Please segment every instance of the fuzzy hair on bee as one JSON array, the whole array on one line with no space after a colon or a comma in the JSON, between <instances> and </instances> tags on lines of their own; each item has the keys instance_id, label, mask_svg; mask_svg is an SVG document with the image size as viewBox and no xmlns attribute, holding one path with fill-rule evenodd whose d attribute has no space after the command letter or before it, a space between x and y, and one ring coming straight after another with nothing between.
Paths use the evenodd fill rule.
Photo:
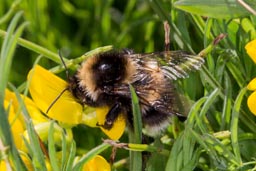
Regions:
<instances>
[{"instance_id":1,"label":"fuzzy hair on bee","mask_svg":"<svg viewBox=\"0 0 256 171\"><path fill-rule=\"evenodd\" d=\"M189 54L183 51L168 51L142 54L138 54L128 48L120 51L112 51L98 54L89 58L83 62L73 77L70 77L68 88L76 99L82 104L94 107L108 106L110 109L106 116L105 123L101 126L107 129L111 129L118 116L122 114L126 120L130 128L133 128L133 122L131 94L129 87L129 83L133 86L138 97L142 115L142 120L143 124L150 136L154 136L158 134L170 124L171 118L173 116L178 116L182 121L185 117L180 111L179 106L180 100L177 95L175 88L172 82L173 81L179 78L186 78L191 70L198 70L204 62L203 58L199 56Z\"/></svg>"}]
</instances>

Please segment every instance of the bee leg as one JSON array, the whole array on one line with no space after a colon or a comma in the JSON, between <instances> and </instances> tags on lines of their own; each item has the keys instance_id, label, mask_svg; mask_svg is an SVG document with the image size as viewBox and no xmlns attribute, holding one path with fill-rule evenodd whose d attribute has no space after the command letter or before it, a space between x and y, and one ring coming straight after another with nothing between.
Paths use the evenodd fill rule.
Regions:
<instances>
[{"instance_id":1,"label":"bee leg","mask_svg":"<svg viewBox=\"0 0 256 171\"><path fill-rule=\"evenodd\" d=\"M118 103L115 103L109 111L107 115L106 116L104 125L103 126L102 124L103 128L108 129L108 130L112 128L115 121L120 113L122 109L122 104L120 102L116 102Z\"/></svg>"}]
</instances>

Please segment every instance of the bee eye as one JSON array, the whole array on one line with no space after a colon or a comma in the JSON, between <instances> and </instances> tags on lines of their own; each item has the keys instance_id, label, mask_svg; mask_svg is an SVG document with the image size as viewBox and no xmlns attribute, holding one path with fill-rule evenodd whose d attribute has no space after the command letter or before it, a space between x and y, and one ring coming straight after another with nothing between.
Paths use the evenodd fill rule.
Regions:
<instances>
[{"instance_id":1,"label":"bee eye","mask_svg":"<svg viewBox=\"0 0 256 171\"><path fill-rule=\"evenodd\" d=\"M104 55L97 58L99 58L96 62L92 67L94 78L99 86L106 85L111 85L121 81L125 74L124 68L125 64L125 63L124 59L118 56L117 57L112 55Z\"/></svg>"},{"instance_id":2,"label":"bee eye","mask_svg":"<svg viewBox=\"0 0 256 171\"><path fill-rule=\"evenodd\" d=\"M104 63L100 64L97 68L98 74L100 75L99 78L100 82L109 83L113 82L114 81L118 81L120 76L119 77L120 72L119 74L119 68L117 64L117 66L109 63Z\"/></svg>"},{"instance_id":3,"label":"bee eye","mask_svg":"<svg viewBox=\"0 0 256 171\"><path fill-rule=\"evenodd\" d=\"M102 72L105 72L111 70L112 66L109 64L102 64L99 66L99 70Z\"/></svg>"}]
</instances>

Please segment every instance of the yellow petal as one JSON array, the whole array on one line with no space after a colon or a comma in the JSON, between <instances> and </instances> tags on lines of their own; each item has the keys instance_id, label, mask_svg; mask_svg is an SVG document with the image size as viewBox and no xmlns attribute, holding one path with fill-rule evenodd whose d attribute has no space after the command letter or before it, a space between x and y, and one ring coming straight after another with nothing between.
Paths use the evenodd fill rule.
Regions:
<instances>
[{"instance_id":1,"label":"yellow petal","mask_svg":"<svg viewBox=\"0 0 256 171\"><path fill-rule=\"evenodd\" d=\"M247 104L251 112L255 115L256 115L256 91L254 92L249 96L247 100Z\"/></svg>"},{"instance_id":2,"label":"yellow petal","mask_svg":"<svg viewBox=\"0 0 256 171\"><path fill-rule=\"evenodd\" d=\"M2 171L6 171L7 170L6 161L2 159L1 161L0 159L0 170ZM9 167L8 166L8 168L9 168Z\"/></svg>"},{"instance_id":3,"label":"yellow petal","mask_svg":"<svg viewBox=\"0 0 256 171\"><path fill-rule=\"evenodd\" d=\"M22 145L22 136L25 129L21 120L17 117L15 111L14 113L14 109L12 105L10 106L8 105L10 105L9 101L5 100L4 101L4 107L7 108L9 107L8 120L10 124L11 129L13 137L15 143L17 148L20 149Z\"/></svg>"},{"instance_id":4,"label":"yellow petal","mask_svg":"<svg viewBox=\"0 0 256 171\"><path fill-rule=\"evenodd\" d=\"M86 163L83 167L83 171L110 171L111 169L109 163L101 156L98 155Z\"/></svg>"},{"instance_id":5,"label":"yellow petal","mask_svg":"<svg viewBox=\"0 0 256 171\"><path fill-rule=\"evenodd\" d=\"M31 160L26 154L20 153L21 158L25 165L28 171L33 171L34 169L33 165Z\"/></svg>"},{"instance_id":6,"label":"yellow petal","mask_svg":"<svg viewBox=\"0 0 256 171\"><path fill-rule=\"evenodd\" d=\"M88 112L90 113L84 112L87 113L83 115L82 124L84 124L91 127L97 127L98 120L96 116L96 112L94 111L92 112Z\"/></svg>"},{"instance_id":7,"label":"yellow petal","mask_svg":"<svg viewBox=\"0 0 256 171\"><path fill-rule=\"evenodd\" d=\"M256 62L256 39L254 40L253 40L246 44L245 48L247 52L247 53L251 58L254 62L255 64Z\"/></svg>"},{"instance_id":8,"label":"yellow petal","mask_svg":"<svg viewBox=\"0 0 256 171\"><path fill-rule=\"evenodd\" d=\"M9 104L10 106L11 104L13 112L18 116L15 117L19 118L20 121L23 121L23 117L20 113L16 113L18 112L19 109L20 111L18 101L16 97L15 93L14 93L7 89L5 89L5 100L4 98L6 105L5 107L8 107ZM23 124L25 128L25 123L23 123ZM8 105L7 104L8 102Z\"/></svg>"},{"instance_id":9,"label":"yellow petal","mask_svg":"<svg viewBox=\"0 0 256 171\"><path fill-rule=\"evenodd\" d=\"M256 90L256 78L252 79L254 80L251 80L247 86L247 89L252 90L252 91Z\"/></svg>"},{"instance_id":10,"label":"yellow petal","mask_svg":"<svg viewBox=\"0 0 256 171\"><path fill-rule=\"evenodd\" d=\"M69 91L65 91L59 99L55 102L47 114L46 112L47 110L53 102L60 94L63 90L67 88L67 82L66 82L53 74L47 70L37 65L30 71L28 76L28 80L30 80L30 85L29 90L32 97L37 106L47 115L51 118L63 123L70 124L79 124L82 119L82 106L78 103L75 100Z\"/></svg>"},{"instance_id":11,"label":"yellow petal","mask_svg":"<svg viewBox=\"0 0 256 171\"><path fill-rule=\"evenodd\" d=\"M118 140L122 135L124 131L126 126L126 122L124 117L123 114L119 114L119 115L115 122L114 123L112 128L108 130L103 128L104 127L100 127L101 129L110 139L114 140ZM109 110L109 107L103 107L99 108L96 108L96 113L98 120L98 124L100 125L104 125L106 116Z\"/></svg>"},{"instance_id":12,"label":"yellow petal","mask_svg":"<svg viewBox=\"0 0 256 171\"><path fill-rule=\"evenodd\" d=\"M22 98L25 104L29 114L32 119L33 123L35 124L45 122L49 121L48 120L39 110L34 102L29 98L23 95L21 95ZM17 110L20 110L19 105L19 103L16 97L15 93L12 92L7 89L5 91L5 100L10 101L12 104L14 108L15 113L19 111ZM19 119L23 121L23 116L20 114L18 115Z\"/></svg>"},{"instance_id":13,"label":"yellow petal","mask_svg":"<svg viewBox=\"0 0 256 171\"><path fill-rule=\"evenodd\" d=\"M41 123L49 121L48 120L40 111L36 104L36 103L29 98L24 96L25 95L21 95L23 99L29 114L32 119L33 123L36 124Z\"/></svg>"},{"instance_id":14,"label":"yellow petal","mask_svg":"<svg viewBox=\"0 0 256 171\"><path fill-rule=\"evenodd\" d=\"M13 136L13 138L17 148L20 149L21 149L22 145L22 141L23 141L22 137L24 130L24 128L21 121L17 120L12 124L11 125L11 129ZM10 120L14 118L9 118L11 117L7 118ZM13 121L9 121L10 123Z\"/></svg>"},{"instance_id":15,"label":"yellow petal","mask_svg":"<svg viewBox=\"0 0 256 171\"><path fill-rule=\"evenodd\" d=\"M28 155L23 152L21 152L19 153L22 160L26 167L26 170L29 171L34 171L34 168L31 160ZM6 162L3 160L1 160L0 163L0 171L6 171L11 169L7 169ZM9 161L11 166L14 168L17 166L13 165L13 162L11 161ZM50 171L51 170L50 167L47 167L47 171ZM47 161L46 159L46 163L47 165ZM16 169L12 169L14 170Z\"/></svg>"}]
</instances>

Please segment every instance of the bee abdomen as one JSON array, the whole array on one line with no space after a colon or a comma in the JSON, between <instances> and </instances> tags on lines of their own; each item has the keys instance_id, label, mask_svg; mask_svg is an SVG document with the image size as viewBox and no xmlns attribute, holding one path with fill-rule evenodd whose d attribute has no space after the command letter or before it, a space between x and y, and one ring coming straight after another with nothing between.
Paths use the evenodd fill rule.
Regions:
<instances>
[{"instance_id":1,"label":"bee abdomen","mask_svg":"<svg viewBox=\"0 0 256 171\"><path fill-rule=\"evenodd\" d=\"M165 113L157 111L153 108L150 108L147 112L143 113L142 114L142 120L147 134L154 137L154 136L159 135L159 133L166 129L170 122L171 122L171 118L172 114L170 113Z\"/></svg>"}]
</instances>

